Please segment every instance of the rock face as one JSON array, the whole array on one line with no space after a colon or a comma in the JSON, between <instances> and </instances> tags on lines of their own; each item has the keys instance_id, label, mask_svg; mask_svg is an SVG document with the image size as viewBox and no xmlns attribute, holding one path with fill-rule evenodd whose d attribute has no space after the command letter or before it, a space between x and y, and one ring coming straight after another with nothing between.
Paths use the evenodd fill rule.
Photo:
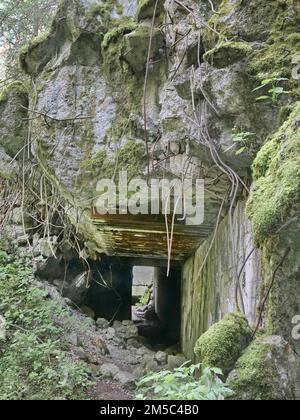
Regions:
<instances>
[{"instance_id":1,"label":"rock face","mask_svg":"<svg viewBox=\"0 0 300 420\"><path fill-rule=\"evenodd\" d=\"M281 336L269 336L259 338L255 340L238 361L234 371L230 374L227 382L229 387L235 392L233 399L240 400L291 400L295 399L295 393L299 376L299 363L290 345Z\"/></svg>"},{"instance_id":2,"label":"rock face","mask_svg":"<svg viewBox=\"0 0 300 420\"><path fill-rule=\"evenodd\" d=\"M23 69L34 77L38 95L31 95L32 137L37 139L32 145L32 151L49 179L56 185L63 199L71 201L76 214L70 218L84 238L88 255L94 257L106 251L101 236L89 221L88 212L97 196L96 185L100 178L118 177L119 170L126 169L129 176L145 177L148 171L147 156L150 152L150 170L152 177L176 177L184 172L189 176L206 176L208 195L205 204L205 225L212 227L220 206L219 196L230 186L232 177L226 168L228 164L242 177L246 174L253 158L253 153L274 124L274 115L266 106L257 102L251 93L256 84L248 74L247 59L255 50L254 40L227 43L216 48L217 42L213 40L213 24L203 25L203 19L214 19L209 4L190 2L191 15L181 5L168 2L159 2L154 28L151 28L150 14L154 12L154 2L142 1L129 3L124 1L101 2L81 0L79 1L62 1L49 32L34 40L21 51L20 58ZM234 138L234 130L251 133L256 138L251 151L236 155L237 145ZM249 15L244 23L251 29L252 21ZM204 31L203 41L199 40L199 29ZM163 19L166 24L160 29Z\"/></svg>"}]
</instances>

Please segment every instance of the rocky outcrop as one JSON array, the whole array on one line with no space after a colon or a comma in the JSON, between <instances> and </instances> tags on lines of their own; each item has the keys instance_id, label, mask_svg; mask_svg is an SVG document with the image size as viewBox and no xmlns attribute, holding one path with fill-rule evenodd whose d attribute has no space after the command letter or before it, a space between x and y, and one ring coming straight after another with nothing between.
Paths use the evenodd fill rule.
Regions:
<instances>
[{"instance_id":1,"label":"rocky outcrop","mask_svg":"<svg viewBox=\"0 0 300 420\"><path fill-rule=\"evenodd\" d=\"M232 0L175 2L170 0L155 2L151 0L128 1L124 0L62 0L49 31L26 45L19 54L22 68L35 81L29 89L18 82L0 95L0 178L7 179L14 175L18 164L10 160L27 141L43 175L50 182L82 244L76 259L99 260L104 254L128 256L133 245L132 240L96 226L91 221L91 210L97 197L97 181L101 178L118 179L119 170L126 169L129 177L154 178L196 177L205 179L206 190L204 227L209 238L184 265L182 288L182 345L185 353L192 357L195 342L213 324L221 320L227 313L242 309L251 325L256 326L259 311L259 328L265 328L268 334L282 337L297 349L300 343L291 339L292 317L300 312L299 273L299 117L299 80L292 76L300 38L299 5L293 0ZM237 364L237 387L246 384L239 369L251 367L247 354L263 348L258 365L267 365L272 356L288 372L293 359L282 354L288 347L282 339L272 337L254 342ZM56 262L48 240L38 241L39 252L51 259L61 276L65 255ZM292 396L285 384L277 393L266 384L265 388L270 397L287 398ZM251 389L241 391L244 397L264 398L266 393ZM114 327L107 327L108 338L117 336ZM253 226L245 215L244 204L250 194L247 213ZM148 368L157 366L157 360L147 360ZM274 383L281 382L276 372L272 372ZM66 282L70 293L74 291L74 283ZM233 360L225 366L226 374L232 367ZM130 337L131 343L138 347L136 337ZM72 272L72 280L84 271ZM216 364L219 360L212 358L206 364ZM59 244L55 242L55 252L60 253ZM147 250L156 258L155 250ZM104 280L109 274L106 266ZM253 173L254 182L250 192Z\"/></svg>"}]
</instances>

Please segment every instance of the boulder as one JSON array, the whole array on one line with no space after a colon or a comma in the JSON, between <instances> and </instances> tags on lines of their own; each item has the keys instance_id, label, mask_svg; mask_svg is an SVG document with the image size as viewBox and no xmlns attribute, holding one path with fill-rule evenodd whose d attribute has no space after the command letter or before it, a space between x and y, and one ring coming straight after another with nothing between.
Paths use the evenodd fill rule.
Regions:
<instances>
[{"instance_id":1,"label":"boulder","mask_svg":"<svg viewBox=\"0 0 300 420\"><path fill-rule=\"evenodd\" d=\"M88 291L89 286L90 274L89 272L83 272L75 277L71 282L65 292L65 297L67 297L72 300L75 304L79 305L83 303Z\"/></svg>"},{"instance_id":2,"label":"boulder","mask_svg":"<svg viewBox=\"0 0 300 420\"><path fill-rule=\"evenodd\" d=\"M181 367L187 360L186 359L183 355L169 355L168 358L168 369L171 370Z\"/></svg>"},{"instance_id":3,"label":"boulder","mask_svg":"<svg viewBox=\"0 0 300 420\"><path fill-rule=\"evenodd\" d=\"M119 371L114 377L115 380L121 383L121 384L124 388L128 388L130 389L134 387L135 383L135 377L131 373L123 371Z\"/></svg>"},{"instance_id":4,"label":"boulder","mask_svg":"<svg viewBox=\"0 0 300 420\"><path fill-rule=\"evenodd\" d=\"M119 367L111 363L104 363L101 367L99 372L102 377L108 379L113 379L120 371Z\"/></svg>"},{"instance_id":5,"label":"boulder","mask_svg":"<svg viewBox=\"0 0 300 420\"><path fill-rule=\"evenodd\" d=\"M108 328L109 328L110 323L109 322L109 321L103 318L98 318L96 322L96 325L98 329L104 330Z\"/></svg>"},{"instance_id":6,"label":"boulder","mask_svg":"<svg viewBox=\"0 0 300 420\"><path fill-rule=\"evenodd\" d=\"M257 338L246 350L237 362L235 368L230 374L227 380L227 384L235 393L232 399L237 400L291 400L295 399L295 393L297 386L297 378L299 378L300 366L296 356L291 347L281 336L267 336Z\"/></svg>"},{"instance_id":7,"label":"boulder","mask_svg":"<svg viewBox=\"0 0 300 420\"><path fill-rule=\"evenodd\" d=\"M95 317L95 313L93 309L87 306L83 306L80 308L83 313L88 317L94 319Z\"/></svg>"},{"instance_id":8,"label":"boulder","mask_svg":"<svg viewBox=\"0 0 300 420\"><path fill-rule=\"evenodd\" d=\"M155 354L154 358L157 362L159 365L163 365L167 364L167 360L168 356L164 351L159 351Z\"/></svg>"},{"instance_id":9,"label":"boulder","mask_svg":"<svg viewBox=\"0 0 300 420\"><path fill-rule=\"evenodd\" d=\"M236 362L250 342L251 341L252 331L245 317L241 314L237 313L238 314L228 314L219 322L215 324L205 333L200 337L196 343L194 351L198 360L205 366L210 367L216 367L221 369L224 375L228 375L231 370L233 369Z\"/></svg>"}]
</instances>

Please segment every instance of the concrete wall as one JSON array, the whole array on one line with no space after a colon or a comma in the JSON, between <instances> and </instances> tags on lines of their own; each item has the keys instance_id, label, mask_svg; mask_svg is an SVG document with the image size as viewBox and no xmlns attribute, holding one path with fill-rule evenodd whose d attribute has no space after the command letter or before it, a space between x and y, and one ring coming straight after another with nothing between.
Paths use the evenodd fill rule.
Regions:
<instances>
[{"instance_id":1,"label":"concrete wall","mask_svg":"<svg viewBox=\"0 0 300 420\"><path fill-rule=\"evenodd\" d=\"M182 276L181 323L181 340L182 348L187 357L194 358L193 350L196 340L213 324L223 318L226 313L235 311L235 275L233 254L236 254L240 270L245 259L253 248L252 231L250 222L245 217L245 202L240 202L237 207L234 214L234 235L235 253L231 244L231 233L229 218L225 218L219 226L215 241L204 268L198 275L210 245L212 238L199 248L195 255L190 258L184 265ZM255 317L261 281L259 255L256 250L247 263L241 278L242 291L246 314L251 324L255 324Z\"/></svg>"}]
</instances>

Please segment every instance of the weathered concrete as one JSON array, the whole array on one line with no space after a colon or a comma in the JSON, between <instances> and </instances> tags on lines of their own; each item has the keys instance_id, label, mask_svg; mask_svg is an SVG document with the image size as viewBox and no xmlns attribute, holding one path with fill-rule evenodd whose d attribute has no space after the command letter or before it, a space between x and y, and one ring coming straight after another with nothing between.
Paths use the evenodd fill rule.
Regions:
<instances>
[{"instance_id":1,"label":"weathered concrete","mask_svg":"<svg viewBox=\"0 0 300 420\"><path fill-rule=\"evenodd\" d=\"M212 325L222 319L225 314L235 311L236 272L233 268L233 249L231 245L230 222L227 216L219 227L212 249L202 270L200 270L209 248L211 239L204 245L199 248L195 255L188 260L184 266L182 277L182 295L181 310L182 314L181 329L181 342L184 353L190 358L194 357L194 346L197 339ZM257 305L259 297L261 277L259 256L256 251L247 262L240 280L247 319L251 325L255 323ZM250 223L245 216L245 203L241 202L237 207L234 214L234 227L233 232L237 259L240 268L253 248L253 243Z\"/></svg>"}]
</instances>

